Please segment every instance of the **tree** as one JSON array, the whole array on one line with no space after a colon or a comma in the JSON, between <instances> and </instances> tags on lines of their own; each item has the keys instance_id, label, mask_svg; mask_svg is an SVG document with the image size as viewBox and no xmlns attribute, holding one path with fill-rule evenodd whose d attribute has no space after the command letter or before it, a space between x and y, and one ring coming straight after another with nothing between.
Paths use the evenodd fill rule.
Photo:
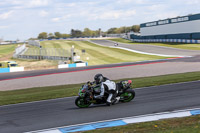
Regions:
<instances>
[{"instance_id":1,"label":"tree","mask_svg":"<svg viewBox=\"0 0 200 133\"><path fill-rule=\"evenodd\" d=\"M117 28L111 28L109 29L108 29L107 33L110 34L116 34L116 32Z\"/></svg>"},{"instance_id":2,"label":"tree","mask_svg":"<svg viewBox=\"0 0 200 133\"><path fill-rule=\"evenodd\" d=\"M74 37L81 37L82 35L82 31L78 30L71 29L71 36Z\"/></svg>"},{"instance_id":3,"label":"tree","mask_svg":"<svg viewBox=\"0 0 200 133\"><path fill-rule=\"evenodd\" d=\"M92 30L88 29L90 28L85 28L82 34L84 35L82 36L92 36Z\"/></svg>"},{"instance_id":4,"label":"tree","mask_svg":"<svg viewBox=\"0 0 200 133\"><path fill-rule=\"evenodd\" d=\"M48 39L52 39L55 38L55 37L53 33L49 33L48 35Z\"/></svg>"},{"instance_id":5,"label":"tree","mask_svg":"<svg viewBox=\"0 0 200 133\"><path fill-rule=\"evenodd\" d=\"M55 32L54 34L56 38L62 38L62 34L59 32Z\"/></svg>"},{"instance_id":6,"label":"tree","mask_svg":"<svg viewBox=\"0 0 200 133\"><path fill-rule=\"evenodd\" d=\"M45 32L43 32L38 35L38 39L47 39L47 33Z\"/></svg>"},{"instance_id":7,"label":"tree","mask_svg":"<svg viewBox=\"0 0 200 133\"><path fill-rule=\"evenodd\" d=\"M62 38L67 38L71 37L70 34L62 34Z\"/></svg>"},{"instance_id":8,"label":"tree","mask_svg":"<svg viewBox=\"0 0 200 133\"><path fill-rule=\"evenodd\" d=\"M138 32L136 33L140 32L140 25L133 25L131 28L131 30L134 32Z\"/></svg>"}]
</instances>

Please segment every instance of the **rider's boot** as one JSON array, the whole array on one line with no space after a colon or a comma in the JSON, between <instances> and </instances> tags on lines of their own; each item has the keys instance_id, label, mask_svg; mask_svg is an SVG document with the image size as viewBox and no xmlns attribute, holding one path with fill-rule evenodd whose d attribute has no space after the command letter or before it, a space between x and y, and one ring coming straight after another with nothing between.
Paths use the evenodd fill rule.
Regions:
<instances>
[{"instance_id":1,"label":"rider's boot","mask_svg":"<svg viewBox=\"0 0 200 133\"><path fill-rule=\"evenodd\" d=\"M116 97L114 101L112 103L113 105L119 102L120 98L121 97Z\"/></svg>"}]
</instances>

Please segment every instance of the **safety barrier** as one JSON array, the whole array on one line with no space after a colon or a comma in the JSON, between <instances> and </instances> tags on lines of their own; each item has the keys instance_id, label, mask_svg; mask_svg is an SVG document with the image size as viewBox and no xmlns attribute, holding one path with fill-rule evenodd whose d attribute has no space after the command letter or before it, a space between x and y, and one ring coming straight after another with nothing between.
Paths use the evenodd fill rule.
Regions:
<instances>
[{"instance_id":1,"label":"safety barrier","mask_svg":"<svg viewBox=\"0 0 200 133\"><path fill-rule=\"evenodd\" d=\"M16 58L20 55L24 53L27 49L25 44L23 45L22 45L18 47L15 49L15 53L13 55L14 58Z\"/></svg>"},{"instance_id":2,"label":"safety barrier","mask_svg":"<svg viewBox=\"0 0 200 133\"><path fill-rule=\"evenodd\" d=\"M0 68L0 73L2 73L15 72L24 71L24 67L12 67L10 68Z\"/></svg>"},{"instance_id":3,"label":"safety barrier","mask_svg":"<svg viewBox=\"0 0 200 133\"><path fill-rule=\"evenodd\" d=\"M131 39L131 41L138 42L160 42L164 43L162 42L176 43L188 43L195 44L193 43L197 44L200 44L200 40L194 40L180 39Z\"/></svg>"},{"instance_id":4,"label":"safety barrier","mask_svg":"<svg viewBox=\"0 0 200 133\"><path fill-rule=\"evenodd\" d=\"M40 47L40 41L38 40L30 40L29 39L28 44L31 45L35 46Z\"/></svg>"},{"instance_id":5,"label":"safety barrier","mask_svg":"<svg viewBox=\"0 0 200 133\"><path fill-rule=\"evenodd\" d=\"M67 68L80 67L88 66L88 63L86 62L84 63L78 63L68 64L64 64L58 65L58 68Z\"/></svg>"}]
</instances>

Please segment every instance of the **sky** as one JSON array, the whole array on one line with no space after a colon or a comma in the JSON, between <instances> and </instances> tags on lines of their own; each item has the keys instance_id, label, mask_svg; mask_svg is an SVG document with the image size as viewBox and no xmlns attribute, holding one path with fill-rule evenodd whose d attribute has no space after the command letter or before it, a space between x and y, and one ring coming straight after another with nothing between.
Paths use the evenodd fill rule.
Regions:
<instances>
[{"instance_id":1,"label":"sky","mask_svg":"<svg viewBox=\"0 0 200 133\"><path fill-rule=\"evenodd\" d=\"M0 0L0 38L3 38L3 40L25 40L31 38L31 37L36 38L39 33L43 32L52 33L57 32L70 34L71 29L75 29L84 30L84 28L88 28L92 30L97 30L100 28L104 31L108 30L109 28L116 27L138 25L142 23L180 16L191 14L195 14L200 13L200 0Z\"/></svg>"}]
</instances>

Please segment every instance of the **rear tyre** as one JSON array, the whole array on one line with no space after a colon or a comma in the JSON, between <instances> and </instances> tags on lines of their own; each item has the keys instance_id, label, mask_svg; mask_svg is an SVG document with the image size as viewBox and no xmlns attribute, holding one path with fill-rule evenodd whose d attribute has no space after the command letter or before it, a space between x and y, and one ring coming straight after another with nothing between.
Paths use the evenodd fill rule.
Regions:
<instances>
[{"instance_id":1,"label":"rear tyre","mask_svg":"<svg viewBox=\"0 0 200 133\"><path fill-rule=\"evenodd\" d=\"M135 91L132 89L127 89L124 93L120 95L120 99L123 99L119 101L123 102L129 102L135 98Z\"/></svg>"},{"instance_id":2,"label":"rear tyre","mask_svg":"<svg viewBox=\"0 0 200 133\"><path fill-rule=\"evenodd\" d=\"M85 100L83 99L85 98L77 97L75 101L76 106L78 106L80 108L86 108L90 106L91 104L91 103Z\"/></svg>"}]
</instances>

